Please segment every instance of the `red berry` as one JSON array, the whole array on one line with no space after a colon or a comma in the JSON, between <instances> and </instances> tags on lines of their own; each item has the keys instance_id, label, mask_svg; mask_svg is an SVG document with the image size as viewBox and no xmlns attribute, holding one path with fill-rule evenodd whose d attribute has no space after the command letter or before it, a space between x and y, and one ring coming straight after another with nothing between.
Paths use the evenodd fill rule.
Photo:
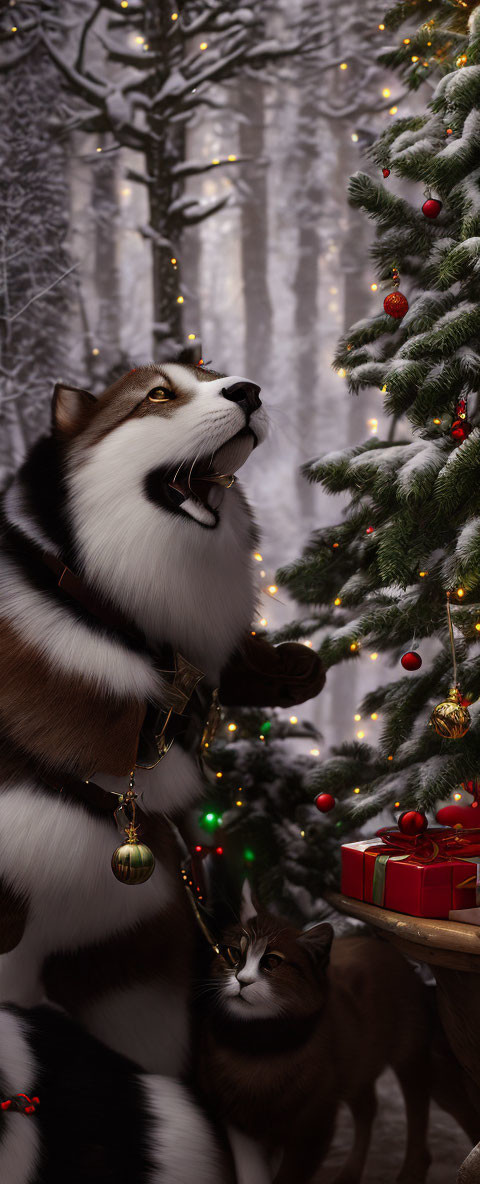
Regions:
<instances>
[{"instance_id":1,"label":"red berry","mask_svg":"<svg viewBox=\"0 0 480 1184\"><path fill-rule=\"evenodd\" d=\"M409 305L406 298L401 292L397 291L386 295L384 302L384 311L395 319L400 319L407 313Z\"/></svg>"},{"instance_id":2,"label":"red berry","mask_svg":"<svg viewBox=\"0 0 480 1184\"><path fill-rule=\"evenodd\" d=\"M409 671L413 671L419 669L422 664L422 658L416 651L407 651L401 658L401 663L404 668Z\"/></svg>"},{"instance_id":3,"label":"red berry","mask_svg":"<svg viewBox=\"0 0 480 1184\"><path fill-rule=\"evenodd\" d=\"M428 824L426 816L422 812L411 810L403 813L398 820L398 827L402 834L412 836L423 833L427 828Z\"/></svg>"},{"instance_id":4,"label":"red berry","mask_svg":"<svg viewBox=\"0 0 480 1184\"><path fill-rule=\"evenodd\" d=\"M6 1110L10 1108L11 1108L12 1103L10 1099L1 1103L0 1107L2 1110Z\"/></svg>"},{"instance_id":5,"label":"red berry","mask_svg":"<svg viewBox=\"0 0 480 1184\"><path fill-rule=\"evenodd\" d=\"M320 812L326 813L333 809L336 803L334 797L328 793L320 793L315 799L315 805Z\"/></svg>"},{"instance_id":6,"label":"red berry","mask_svg":"<svg viewBox=\"0 0 480 1184\"><path fill-rule=\"evenodd\" d=\"M439 200L430 198L425 201L422 207L422 211L425 217L432 219L436 218L442 209L442 204Z\"/></svg>"},{"instance_id":7,"label":"red berry","mask_svg":"<svg viewBox=\"0 0 480 1184\"><path fill-rule=\"evenodd\" d=\"M390 174L390 169L386 167L382 169L383 177L387 179Z\"/></svg>"}]
</instances>

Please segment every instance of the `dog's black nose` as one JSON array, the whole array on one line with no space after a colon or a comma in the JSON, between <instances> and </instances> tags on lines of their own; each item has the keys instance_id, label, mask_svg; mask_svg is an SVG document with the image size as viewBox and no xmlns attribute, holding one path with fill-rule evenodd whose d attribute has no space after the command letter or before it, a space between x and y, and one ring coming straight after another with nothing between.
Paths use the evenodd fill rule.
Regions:
<instances>
[{"instance_id":1,"label":"dog's black nose","mask_svg":"<svg viewBox=\"0 0 480 1184\"><path fill-rule=\"evenodd\" d=\"M223 388L222 395L226 398L235 402L245 411L248 416L262 405L259 396L260 386L250 382L238 381L233 383L228 387Z\"/></svg>"}]
</instances>

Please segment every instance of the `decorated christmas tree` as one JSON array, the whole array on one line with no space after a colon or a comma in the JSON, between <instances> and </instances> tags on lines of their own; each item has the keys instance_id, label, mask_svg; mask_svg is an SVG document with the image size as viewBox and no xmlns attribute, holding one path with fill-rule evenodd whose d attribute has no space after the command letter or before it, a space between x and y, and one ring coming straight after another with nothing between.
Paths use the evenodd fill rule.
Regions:
<instances>
[{"instance_id":1,"label":"decorated christmas tree","mask_svg":"<svg viewBox=\"0 0 480 1184\"><path fill-rule=\"evenodd\" d=\"M333 368L344 375L355 398L374 386L382 392L385 416L391 418L386 440L372 435L366 443L316 459L305 467L304 477L350 500L340 525L317 530L298 561L279 571L275 578L303 607L303 613L270 640L312 639L325 667L377 659L385 679L357 705L357 739L340 742L321 763L314 735L309 756L300 756L290 740L301 728L302 708L287 721L269 713L230 712L211 754L215 790L211 789L211 826L221 817L224 852L237 870L249 868L263 895L311 918L325 885L338 880L339 841L382 813L384 821L410 809L432 815L441 802L458 812L473 803L463 823L474 825L480 750L475 703L480 693L480 507L476 499L475 471L480 455L480 424L476 393L480 366L479 258L480 254L480 196L478 164L480 69L480 8L468 18L450 4L448 10L463 40L458 46L443 30L445 54L430 63L443 76L424 115L396 119L371 149L379 180L358 172L350 181L350 199L377 223L373 251L384 308L353 326L338 347ZM393 25L411 15L412 5L397 5L390 15ZM373 719L379 740L375 747L365 741L365 719ZM442 26L448 15L446 5L427 6ZM458 63L445 75L442 65L447 58ZM446 603L454 626L450 639Z\"/></svg>"},{"instance_id":2,"label":"decorated christmas tree","mask_svg":"<svg viewBox=\"0 0 480 1184\"><path fill-rule=\"evenodd\" d=\"M465 61L443 77L425 114L393 124L373 148L379 181L359 172L351 179L350 199L376 221L378 233L373 252L384 297L383 311L353 326L338 348L335 367L345 369L350 389L359 398L366 387L379 387L391 425L386 439L372 438L357 447L327 455L306 466L305 475L332 493L348 494L350 504L340 525L317 531L299 561L277 573L277 582L287 587L308 612L308 623L294 622L288 632L294 637L316 628L319 651L326 668L383 654L393 665L393 677L368 694L358 708L358 718L377 717L381 726L378 744L342 743L314 774L313 792L334 794L338 805L319 827L312 807L306 838L317 851L320 877L328 854L324 831L340 834L387 809L430 811L465 785L474 791L480 756L476 701L480 693L480 522L476 483L480 451L477 396L480 368L479 254L480 250L480 200L478 154L480 131L480 12L472 13ZM447 619L447 601L451 606L457 665L454 671ZM391 183L396 176L409 184L407 196L396 196Z\"/></svg>"},{"instance_id":3,"label":"decorated christmas tree","mask_svg":"<svg viewBox=\"0 0 480 1184\"><path fill-rule=\"evenodd\" d=\"M432 76L436 80L439 72L443 74L450 71L454 65L460 67L466 64L469 35L469 18L476 5L476 0L399 0L386 14L379 28L387 34L400 31L400 41L394 46L389 46L379 55L381 63L399 71L403 79L411 89L417 90L423 82L431 82Z\"/></svg>"},{"instance_id":4,"label":"decorated christmas tree","mask_svg":"<svg viewBox=\"0 0 480 1184\"><path fill-rule=\"evenodd\" d=\"M310 796L310 785L318 753L319 734L309 721L303 720L293 711L289 718L279 712L230 708L226 711L209 759L210 782L204 808L198 812L199 846L223 857L216 869L222 887L218 898L227 895L234 903L245 874L253 880L263 901L273 903L280 911L298 921L314 917L314 905L310 893L308 858L302 817ZM310 755L299 754L297 741L310 741Z\"/></svg>"},{"instance_id":5,"label":"decorated christmas tree","mask_svg":"<svg viewBox=\"0 0 480 1184\"><path fill-rule=\"evenodd\" d=\"M480 255L480 199L478 162L480 74L480 9L471 16L464 61L443 77L425 114L396 121L373 147L379 180L360 172L351 179L350 199L376 221L377 235L373 251L385 308L354 326L339 345L334 368L346 371L351 392L357 397L374 385L382 391L390 426L386 440L371 436L366 443L311 461L304 477L350 499L342 523L316 531L300 559L275 576L304 607L304 613L273 639L312 637L326 669L344 661L358 663L383 654L392 667L392 677L364 697L357 710L360 736L353 742L340 742L325 762L303 761L280 741L282 724L257 718L259 754L226 729L222 746L215 750L225 806L225 835L232 834L236 850L256 861L255 874L269 891L285 879L289 900L307 913L329 879L337 876L338 840L383 811L433 811L441 802L473 792L475 809L480 750L475 703L480 693L479 633L480 521L475 476L480 457L480 432L476 394L480 369L479 259ZM375 747L363 741L361 723L367 716L376 720L380 738ZM454 672L446 603L451 610L457 668ZM395 177L408 184L408 197L394 194ZM255 792L241 795L247 776Z\"/></svg>"}]
</instances>

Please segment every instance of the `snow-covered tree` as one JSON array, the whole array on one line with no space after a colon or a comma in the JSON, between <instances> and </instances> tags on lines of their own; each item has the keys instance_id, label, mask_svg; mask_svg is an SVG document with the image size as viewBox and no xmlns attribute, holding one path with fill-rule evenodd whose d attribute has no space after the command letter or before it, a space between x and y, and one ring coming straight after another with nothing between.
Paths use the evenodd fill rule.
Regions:
<instances>
[{"instance_id":1,"label":"snow-covered tree","mask_svg":"<svg viewBox=\"0 0 480 1184\"><path fill-rule=\"evenodd\" d=\"M69 26L66 51L64 26L60 29L46 20L41 21L40 36L67 85L78 100L71 125L108 137L97 146L108 153L125 146L139 154L138 168L130 169L129 178L147 188L149 217L141 232L152 244L154 341L156 350L181 339L182 305L189 294L182 285L180 247L184 228L196 225L221 209L229 198L227 193L203 202L186 186L189 181L219 167L237 167L240 158L232 154L224 158L188 160L187 130L206 111L223 106L218 87L240 77L268 77L269 70L293 54L310 52L316 41L318 27L310 23L308 30L290 29L276 37L268 27L269 6L261 9L251 0L239 6L230 0L182 0L175 9L161 0L101 0L86 7L79 22L76 8Z\"/></svg>"},{"instance_id":2,"label":"snow-covered tree","mask_svg":"<svg viewBox=\"0 0 480 1184\"><path fill-rule=\"evenodd\" d=\"M209 758L210 782L198 819L204 836L211 836L210 841L221 845L230 880L236 885L236 895L246 874L255 884L262 900L298 920L309 919L311 906L309 854L302 826L295 819L297 811L301 814L307 800L316 757L299 753L297 741L309 740L315 753L319 737L313 725L292 715L293 723L278 712L269 710L226 708L223 713L223 721Z\"/></svg>"},{"instance_id":3,"label":"snow-covered tree","mask_svg":"<svg viewBox=\"0 0 480 1184\"><path fill-rule=\"evenodd\" d=\"M400 30L400 42L396 45L387 47L380 56L380 61L386 65L397 69L410 88L416 90L424 83L436 83L439 75L449 72L456 63L462 65L469 38L468 20L478 0L399 0L386 14L379 26L386 34Z\"/></svg>"},{"instance_id":4,"label":"snow-covered tree","mask_svg":"<svg viewBox=\"0 0 480 1184\"><path fill-rule=\"evenodd\" d=\"M50 412L50 401L54 383L61 376L69 345L69 318L74 266L67 247L69 201L66 174L66 144L59 132L62 125L63 99L56 69L44 48L33 38L21 36L22 24L34 23L29 4L8 8L1 18L0 74L2 90L2 114L0 132L0 201L2 213L0 229L0 484L22 462L26 451L44 427ZM55 0L49 0L50 19L58 19L59 7Z\"/></svg>"},{"instance_id":5,"label":"snow-covered tree","mask_svg":"<svg viewBox=\"0 0 480 1184\"><path fill-rule=\"evenodd\" d=\"M471 14L466 64L442 78L425 115L396 122L375 145L374 155L379 168L379 182L361 173L351 178L351 200L377 221L378 235L373 254L384 296L391 292L396 268L410 308L397 319L383 311L354 325L340 344L334 366L344 368L353 394L373 384L382 391L392 427L386 439L370 438L367 443L319 458L306 467L307 479L320 482L328 492L348 494L350 502L343 522L316 532L300 560L276 574L277 578L308 610L308 620L293 623L290 636L319 636L319 651L326 666L364 662L383 653L397 668L393 679L366 696L358 708L359 718L378 717L381 734L377 748L360 741L340 745L314 775L312 790L333 793L339 805L319 826L313 807L305 834L323 867L333 839L387 807L430 809L479 772L480 738L476 700L480 694L479 630L480 626L480 505L477 493L480 434L478 400L480 369L479 259L480 255L479 139L480 135L480 6ZM451 596L458 664L457 681L463 696L473 701L471 726L462 739L442 739L428 722L432 711L454 685L446 615L447 591ZM395 194L381 175L381 167L411 184L410 201ZM401 654L410 650L421 651L423 669L405 675L398 664ZM443 206L437 217L426 217L422 211L425 186Z\"/></svg>"}]
</instances>

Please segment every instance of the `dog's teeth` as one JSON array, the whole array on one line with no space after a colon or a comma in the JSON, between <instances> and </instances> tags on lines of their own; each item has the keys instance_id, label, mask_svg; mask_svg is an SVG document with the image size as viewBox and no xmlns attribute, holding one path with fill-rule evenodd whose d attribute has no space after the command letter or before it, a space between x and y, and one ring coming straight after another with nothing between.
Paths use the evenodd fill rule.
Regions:
<instances>
[{"instance_id":1,"label":"dog's teeth","mask_svg":"<svg viewBox=\"0 0 480 1184\"><path fill-rule=\"evenodd\" d=\"M169 485L170 495L177 505L182 505L185 500L185 494L181 492L181 490L170 484Z\"/></svg>"}]
</instances>

